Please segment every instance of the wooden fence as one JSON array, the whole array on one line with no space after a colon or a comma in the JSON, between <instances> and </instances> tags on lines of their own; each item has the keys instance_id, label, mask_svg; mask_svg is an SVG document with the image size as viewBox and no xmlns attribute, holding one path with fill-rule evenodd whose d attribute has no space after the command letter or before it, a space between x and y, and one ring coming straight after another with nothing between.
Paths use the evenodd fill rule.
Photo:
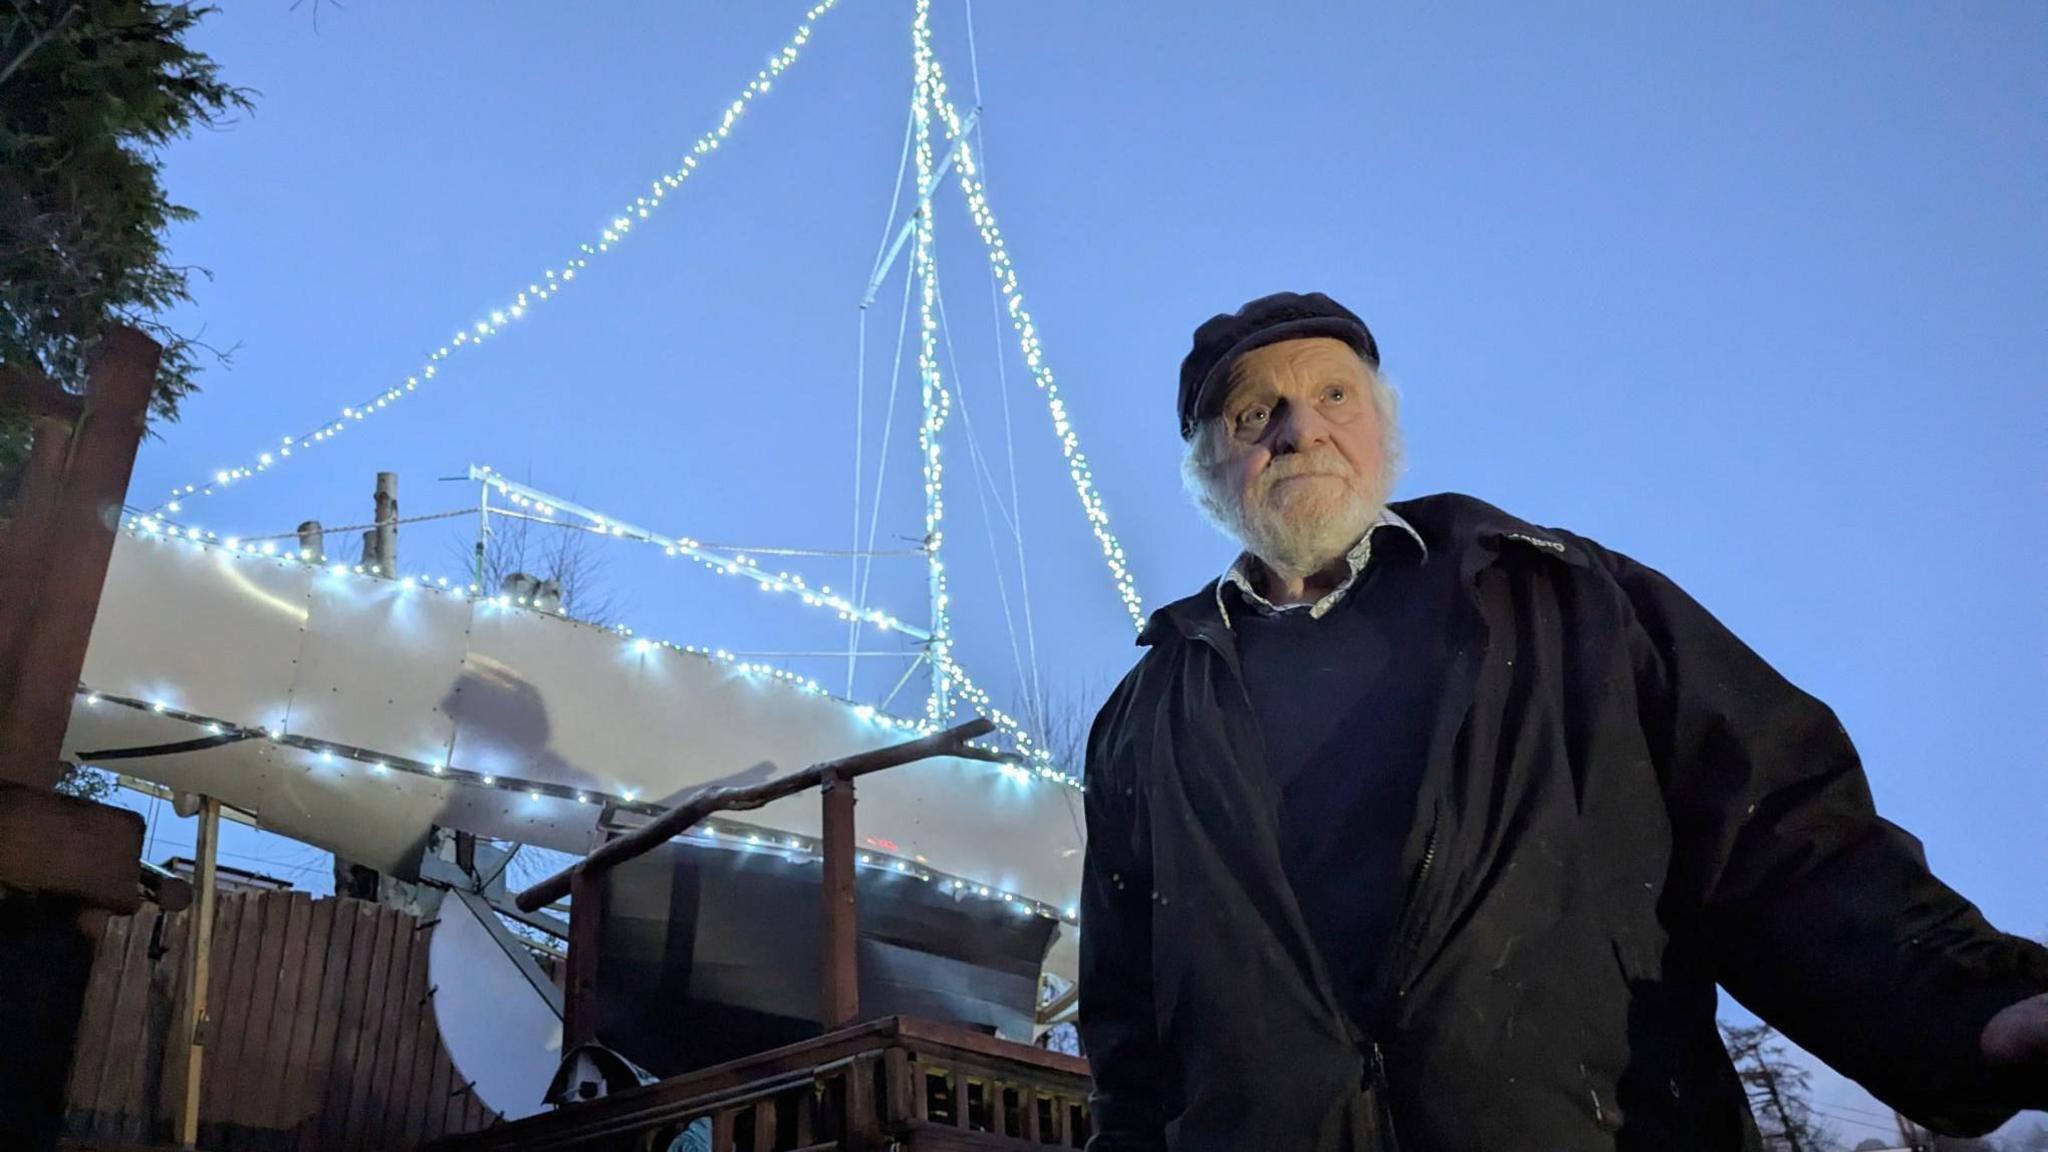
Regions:
<instances>
[{"instance_id":1,"label":"wooden fence","mask_svg":"<svg viewBox=\"0 0 2048 1152\"><path fill-rule=\"evenodd\" d=\"M450 1063L435 1026L427 975L427 946L432 926L400 910L350 898L315 899L298 891L221 895L213 936L198 1147L213 1152L396 1150L497 1122ZM165 915L152 903L133 916L110 918L92 970L67 1095L67 1134L78 1143L145 1143L168 1138L173 1085L165 1074L166 1034L177 1015L178 975L190 912Z\"/></svg>"}]
</instances>

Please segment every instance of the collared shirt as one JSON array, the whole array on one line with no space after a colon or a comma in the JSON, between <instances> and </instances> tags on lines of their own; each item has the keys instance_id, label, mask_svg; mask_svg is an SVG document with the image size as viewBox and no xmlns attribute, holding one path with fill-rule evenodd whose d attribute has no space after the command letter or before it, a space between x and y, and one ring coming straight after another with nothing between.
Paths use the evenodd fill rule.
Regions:
<instances>
[{"instance_id":1,"label":"collared shirt","mask_svg":"<svg viewBox=\"0 0 2048 1152\"><path fill-rule=\"evenodd\" d=\"M1412 525L1391 509L1384 509L1346 556L1349 573L1334 589L1312 604L1275 605L1256 591L1250 575L1255 558L1249 551L1241 553L1217 584L1217 605L1226 627L1231 627L1229 608L1224 592L1227 587L1235 586L1247 604L1257 611L1267 614L1305 609L1312 619L1319 619L1344 599L1370 561L1373 535L1378 528L1391 527L1407 532L1427 557L1427 544Z\"/></svg>"}]
</instances>

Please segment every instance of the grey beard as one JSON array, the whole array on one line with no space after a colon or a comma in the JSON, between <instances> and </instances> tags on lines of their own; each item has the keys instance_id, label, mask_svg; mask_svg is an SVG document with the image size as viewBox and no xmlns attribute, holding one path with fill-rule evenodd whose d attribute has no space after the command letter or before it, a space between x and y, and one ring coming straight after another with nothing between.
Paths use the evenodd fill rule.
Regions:
<instances>
[{"instance_id":1,"label":"grey beard","mask_svg":"<svg viewBox=\"0 0 2048 1152\"><path fill-rule=\"evenodd\" d=\"M1300 577L1316 572L1344 557L1384 511L1395 475L1391 464L1361 491L1353 489L1340 512L1301 523L1289 524L1283 516L1248 509L1240 498L1211 489L1211 496L1227 496L1213 504L1223 515L1225 530L1276 574Z\"/></svg>"}]
</instances>

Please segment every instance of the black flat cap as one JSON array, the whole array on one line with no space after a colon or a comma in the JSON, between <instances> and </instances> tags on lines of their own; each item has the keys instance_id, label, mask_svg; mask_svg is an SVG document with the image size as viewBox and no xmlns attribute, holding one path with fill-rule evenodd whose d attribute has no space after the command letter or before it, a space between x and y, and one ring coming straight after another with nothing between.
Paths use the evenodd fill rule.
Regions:
<instances>
[{"instance_id":1,"label":"black flat cap","mask_svg":"<svg viewBox=\"0 0 2048 1152\"><path fill-rule=\"evenodd\" d=\"M1251 300L1234 313L1215 315L1194 332L1193 345L1180 368L1179 407L1181 437L1190 440L1200 420L1215 414L1222 404L1230 364L1247 352L1286 340L1314 337L1341 339L1377 369L1380 359L1375 339L1361 318L1323 293L1280 293Z\"/></svg>"}]
</instances>

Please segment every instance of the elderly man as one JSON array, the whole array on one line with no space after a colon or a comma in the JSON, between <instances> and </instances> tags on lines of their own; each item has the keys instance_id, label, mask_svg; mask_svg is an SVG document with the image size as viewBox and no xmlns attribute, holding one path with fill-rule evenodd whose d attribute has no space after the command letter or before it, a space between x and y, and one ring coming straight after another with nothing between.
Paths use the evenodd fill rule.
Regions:
<instances>
[{"instance_id":1,"label":"elderly man","mask_svg":"<svg viewBox=\"0 0 2048 1152\"><path fill-rule=\"evenodd\" d=\"M1857 755L1829 709L1790 684L1660 573L1572 533L1532 525L1466 496L1441 495L1388 505L1400 441L1374 338L1358 317L1323 295L1275 294L1201 325L1181 372L1179 414L1189 488L1245 552L1222 578L1153 614L1139 641L1150 648L1102 709L1089 738L1085 799L1089 839L1082 901L1080 1035L1096 1076L1093 1149L1427 1150L1759 1148L1758 1133L1715 1026L1716 983L1886 1102L1935 1129L1981 1133L2048 1096L2048 950L1999 932L1929 872L1916 840L1876 815Z\"/></svg>"}]
</instances>

